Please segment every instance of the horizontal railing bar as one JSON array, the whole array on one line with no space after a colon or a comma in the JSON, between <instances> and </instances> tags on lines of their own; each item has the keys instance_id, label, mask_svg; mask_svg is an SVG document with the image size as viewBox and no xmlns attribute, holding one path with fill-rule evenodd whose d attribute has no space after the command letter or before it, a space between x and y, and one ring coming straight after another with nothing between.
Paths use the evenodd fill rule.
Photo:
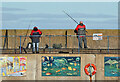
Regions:
<instances>
[{"instance_id":1,"label":"horizontal railing bar","mask_svg":"<svg viewBox=\"0 0 120 82\"><path fill-rule=\"evenodd\" d=\"M41 35L41 37L51 37L49 36L54 37L58 37L56 36L63 37L67 37L65 36L71 37L80 36L80 35L45 35ZM25 35L22 36L10 35L6 36L0 36L1 37L31 37L29 36L23 36ZM120 37L120 36L101 36L104 37ZM86 37L94 37L94 36L88 35L87 34ZM40 35L35 35L36 37ZM82 36L84 36L86 35L81 35ZM100 37L98 36L96 36L96 37ZM33 37L35 36L30 36Z\"/></svg>"}]
</instances>

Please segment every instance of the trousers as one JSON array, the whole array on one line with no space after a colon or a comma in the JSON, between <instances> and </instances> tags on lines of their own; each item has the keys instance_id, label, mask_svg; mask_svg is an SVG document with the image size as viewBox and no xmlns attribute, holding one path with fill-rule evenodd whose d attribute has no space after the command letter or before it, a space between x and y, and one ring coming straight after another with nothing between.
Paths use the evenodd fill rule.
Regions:
<instances>
[{"instance_id":1,"label":"trousers","mask_svg":"<svg viewBox=\"0 0 120 82\"><path fill-rule=\"evenodd\" d=\"M79 35L78 40L79 44L79 48L82 48L82 40L84 43L84 48L87 48L87 41L85 36L81 37Z\"/></svg>"},{"instance_id":2,"label":"trousers","mask_svg":"<svg viewBox=\"0 0 120 82\"><path fill-rule=\"evenodd\" d=\"M34 43L33 41L32 45L33 43L33 47L32 51L34 54L35 50L37 52L39 52L39 43Z\"/></svg>"}]
</instances>

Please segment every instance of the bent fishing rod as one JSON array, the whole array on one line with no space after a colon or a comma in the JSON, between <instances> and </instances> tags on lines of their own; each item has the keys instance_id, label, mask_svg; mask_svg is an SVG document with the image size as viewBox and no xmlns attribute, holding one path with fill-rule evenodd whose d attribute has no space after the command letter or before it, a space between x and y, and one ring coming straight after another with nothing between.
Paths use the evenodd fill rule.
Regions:
<instances>
[{"instance_id":1,"label":"bent fishing rod","mask_svg":"<svg viewBox=\"0 0 120 82\"><path fill-rule=\"evenodd\" d=\"M63 12L75 22L78 24L79 24L77 21L64 11ZM87 30L86 32L88 33Z\"/></svg>"}]
</instances>

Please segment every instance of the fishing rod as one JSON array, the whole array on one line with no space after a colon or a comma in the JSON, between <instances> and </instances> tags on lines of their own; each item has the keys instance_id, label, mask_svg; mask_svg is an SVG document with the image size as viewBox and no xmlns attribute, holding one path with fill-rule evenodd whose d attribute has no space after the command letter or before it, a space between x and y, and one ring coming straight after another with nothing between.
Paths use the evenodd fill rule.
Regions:
<instances>
[{"instance_id":1,"label":"fishing rod","mask_svg":"<svg viewBox=\"0 0 120 82\"><path fill-rule=\"evenodd\" d=\"M24 49L26 48L23 48L27 35L29 31L30 25L31 27L32 20L31 20L29 25L28 28L28 29L25 36L23 43L21 47L21 54L22 52L22 48L25 52L26 53L28 52ZM19 47L20 49L20 46Z\"/></svg>"},{"instance_id":2,"label":"fishing rod","mask_svg":"<svg viewBox=\"0 0 120 82\"><path fill-rule=\"evenodd\" d=\"M70 17L72 20L78 24L79 24L77 21L64 11L63 11L66 15Z\"/></svg>"},{"instance_id":3,"label":"fishing rod","mask_svg":"<svg viewBox=\"0 0 120 82\"><path fill-rule=\"evenodd\" d=\"M28 33L30 27L32 23L32 21L31 19L27 32L25 36L25 38L22 45L23 47Z\"/></svg>"},{"instance_id":4,"label":"fishing rod","mask_svg":"<svg viewBox=\"0 0 120 82\"><path fill-rule=\"evenodd\" d=\"M78 24L79 24L77 21L64 11L63 12L68 16L69 16L72 20ZM88 33L87 30L86 32Z\"/></svg>"}]
</instances>

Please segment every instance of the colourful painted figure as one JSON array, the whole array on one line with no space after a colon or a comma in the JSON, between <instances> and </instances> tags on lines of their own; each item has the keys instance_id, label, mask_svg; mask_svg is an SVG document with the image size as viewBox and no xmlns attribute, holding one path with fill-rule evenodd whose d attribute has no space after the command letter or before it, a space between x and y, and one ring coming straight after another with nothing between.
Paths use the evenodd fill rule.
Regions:
<instances>
[{"instance_id":1,"label":"colourful painted figure","mask_svg":"<svg viewBox=\"0 0 120 82\"><path fill-rule=\"evenodd\" d=\"M0 61L2 64L1 71L1 75L4 76L24 76L26 72L27 66L26 68L27 65L26 60L27 62L27 58L25 57L0 57Z\"/></svg>"},{"instance_id":2,"label":"colourful painted figure","mask_svg":"<svg viewBox=\"0 0 120 82\"><path fill-rule=\"evenodd\" d=\"M16 57L14 59L14 72L20 71L19 70L19 59L20 58Z\"/></svg>"},{"instance_id":3,"label":"colourful painted figure","mask_svg":"<svg viewBox=\"0 0 120 82\"><path fill-rule=\"evenodd\" d=\"M20 71L25 70L26 70L26 58L20 58Z\"/></svg>"},{"instance_id":4,"label":"colourful painted figure","mask_svg":"<svg viewBox=\"0 0 120 82\"><path fill-rule=\"evenodd\" d=\"M79 57L57 57L53 56L55 57L49 56L46 56L42 57L42 76L80 76L80 72L81 68L80 70L81 66L81 62L80 64L81 58Z\"/></svg>"},{"instance_id":5,"label":"colourful painted figure","mask_svg":"<svg viewBox=\"0 0 120 82\"><path fill-rule=\"evenodd\" d=\"M105 72L104 70L105 74L104 72L105 76L110 77L119 77L120 76L119 71L120 73L120 66L118 64L120 61L120 57L104 57L104 66Z\"/></svg>"}]
</instances>

